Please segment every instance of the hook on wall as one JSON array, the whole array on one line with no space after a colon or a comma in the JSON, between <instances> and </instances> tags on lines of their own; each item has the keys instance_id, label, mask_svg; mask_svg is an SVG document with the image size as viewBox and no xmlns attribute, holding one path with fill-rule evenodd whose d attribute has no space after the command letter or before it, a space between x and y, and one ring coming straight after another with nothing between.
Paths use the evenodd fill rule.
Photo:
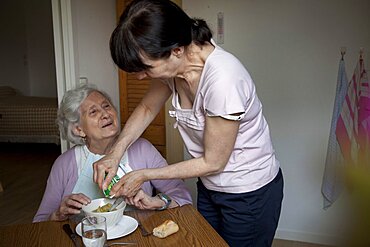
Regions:
<instances>
[{"instance_id":1,"label":"hook on wall","mask_svg":"<svg viewBox=\"0 0 370 247\"><path fill-rule=\"evenodd\" d=\"M340 48L341 58L342 61L344 58L345 53L346 55L346 46L345 48L344 46Z\"/></svg>"},{"instance_id":2,"label":"hook on wall","mask_svg":"<svg viewBox=\"0 0 370 247\"><path fill-rule=\"evenodd\" d=\"M362 47L360 47L360 52L359 50L360 58L361 59L363 59L364 48Z\"/></svg>"}]
</instances>

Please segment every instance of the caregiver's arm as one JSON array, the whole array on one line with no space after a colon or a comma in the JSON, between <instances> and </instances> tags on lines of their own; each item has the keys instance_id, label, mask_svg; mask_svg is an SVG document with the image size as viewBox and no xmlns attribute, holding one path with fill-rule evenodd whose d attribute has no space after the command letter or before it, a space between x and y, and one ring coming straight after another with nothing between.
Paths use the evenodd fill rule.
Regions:
<instances>
[{"instance_id":1,"label":"caregiver's arm","mask_svg":"<svg viewBox=\"0 0 370 247\"><path fill-rule=\"evenodd\" d=\"M211 175L221 172L225 167L233 150L235 143L239 127L239 122L229 120L219 117L206 117L206 123L204 137L204 155L200 157L184 161L161 168L147 169L137 170L125 175L113 188L111 192L117 195L122 195L130 197L135 195L140 188L143 182L155 179L161 179L188 178Z\"/></svg>"},{"instance_id":2,"label":"caregiver's arm","mask_svg":"<svg viewBox=\"0 0 370 247\"><path fill-rule=\"evenodd\" d=\"M171 91L167 85L162 82L157 80L153 80L148 91L127 121L115 144L107 155L98 161L94 163L94 181L98 184L100 188L106 188L107 186L115 175L117 171L119 162L127 148L135 141L136 141L156 116L171 94ZM106 179L104 181L105 173L108 172Z\"/></svg>"}]
</instances>

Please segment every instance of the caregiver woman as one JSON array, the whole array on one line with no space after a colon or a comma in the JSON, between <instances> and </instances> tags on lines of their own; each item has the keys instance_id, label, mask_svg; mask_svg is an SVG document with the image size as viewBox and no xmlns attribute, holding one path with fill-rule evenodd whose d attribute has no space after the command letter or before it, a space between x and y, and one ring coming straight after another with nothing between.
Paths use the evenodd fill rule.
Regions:
<instances>
[{"instance_id":1,"label":"caregiver woman","mask_svg":"<svg viewBox=\"0 0 370 247\"><path fill-rule=\"evenodd\" d=\"M271 141L268 125L262 113L262 105L257 96L255 86L248 72L238 59L215 44L210 30L205 21L198 19L192 19L175 4L168 0L135 0L124 11L116 28L112 34L110 44L111 54L115 63L124 71L135 74L138 79L150 78L154 79L149 90L129 119L110 153L94 164L94 180L104 189L116 172L118 163L126 149L140 136L157 114L171 95L173 110L169 114L177 120L176 125L192 158L163 168L136 170L124 176L111 192L129 197L134 196L143 182L155 179L166 179L199 177L198 186L198 209L207 220L231 246L271 246L280 215L283 192L283 178ZM103 180L107 171L107 178Z\"/></svg>"}]
</instances>

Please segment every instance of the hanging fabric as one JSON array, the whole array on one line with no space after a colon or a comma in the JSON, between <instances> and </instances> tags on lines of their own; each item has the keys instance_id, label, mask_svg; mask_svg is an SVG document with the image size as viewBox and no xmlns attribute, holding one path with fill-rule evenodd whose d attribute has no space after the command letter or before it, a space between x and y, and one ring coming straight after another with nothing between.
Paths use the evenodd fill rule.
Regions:
<instances>
[{"instance_id":1,"label":"hanging fabric","mask_svg":"<svg viewBox=\"0 0 370 247\"><path fill-rule=\"evenodd\" d=\"M324 200L324 209L326 209L332 205L338 197L343 187L343 178L342 174L343 168L343 158L338 141L337 140L335 132L338 119L340 115L342 106L347 92L348 82L347 75L345 69L345 63L343 57L344 53L342 53L342 58L339 63L339 67L337 79L336 93L333 112L329 137L325 166L325 170L322 185L322 193Z\"/></svg>"},{"instance_id":2,"label":"hanging fabric","mask_svg":"<svg viewBox=\"0 0 370 247\"><path fill-rule=\"evenodd\" d=\"M358 140L359 150L358 163L362 165L366 165L370 168L370 87L366 68L362 56L362 51L361 53L361 71L360 86L359 99L359 103L358 112L359 110L358 119Z\"/></svg>"},{"instance_id":3,"label":"hanging fabric","mask_svg":"<svg viewBox=\"0 0 370 247\"><path fill-rule=\"evenodd\" d=\"M341 114L338 120L336 134L345 159L345 171L346 185L349 189L349 200L354 213L351 218L357 219L352 224L351 229L350 240L346 246L370 246L370 242L368 237L370 225L370 158L370 149L369 145L370 135L370 90L368 77L365 68L364 62L361 55L355 72L350 83Z\"/></svg>"},{"instance_id":4,"label":"hanging fabric","mask_svg":"<svg viewBox=\"0 0 370 247\"><path fill-rule=\"evenodd\" d=\"M348 87L347 93L342 108L341 113L338 119L336 129L336 136L346 163L349 165L358 165L367 164L370 150L369 151L370 128L369 124L370 120L370 90L369 83L363 59L361 54L360 58Z\"/></svg>"}]
</instances>

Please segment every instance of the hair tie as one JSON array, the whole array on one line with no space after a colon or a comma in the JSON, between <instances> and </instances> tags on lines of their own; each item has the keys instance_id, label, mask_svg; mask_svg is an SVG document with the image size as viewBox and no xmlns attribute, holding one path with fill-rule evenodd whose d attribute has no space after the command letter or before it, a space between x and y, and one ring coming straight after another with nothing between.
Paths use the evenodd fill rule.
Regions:
<instances>
[{"instance_id":1,"label":"hair tie","mask_svg":"<svg viewBox=\"0 0 370 247\"><path fill-rule=\"evenodd\" d=\"M198 20L193 20L193 25L197 27L199 26L199 24Z\"/></svg>"}]
</instances>

